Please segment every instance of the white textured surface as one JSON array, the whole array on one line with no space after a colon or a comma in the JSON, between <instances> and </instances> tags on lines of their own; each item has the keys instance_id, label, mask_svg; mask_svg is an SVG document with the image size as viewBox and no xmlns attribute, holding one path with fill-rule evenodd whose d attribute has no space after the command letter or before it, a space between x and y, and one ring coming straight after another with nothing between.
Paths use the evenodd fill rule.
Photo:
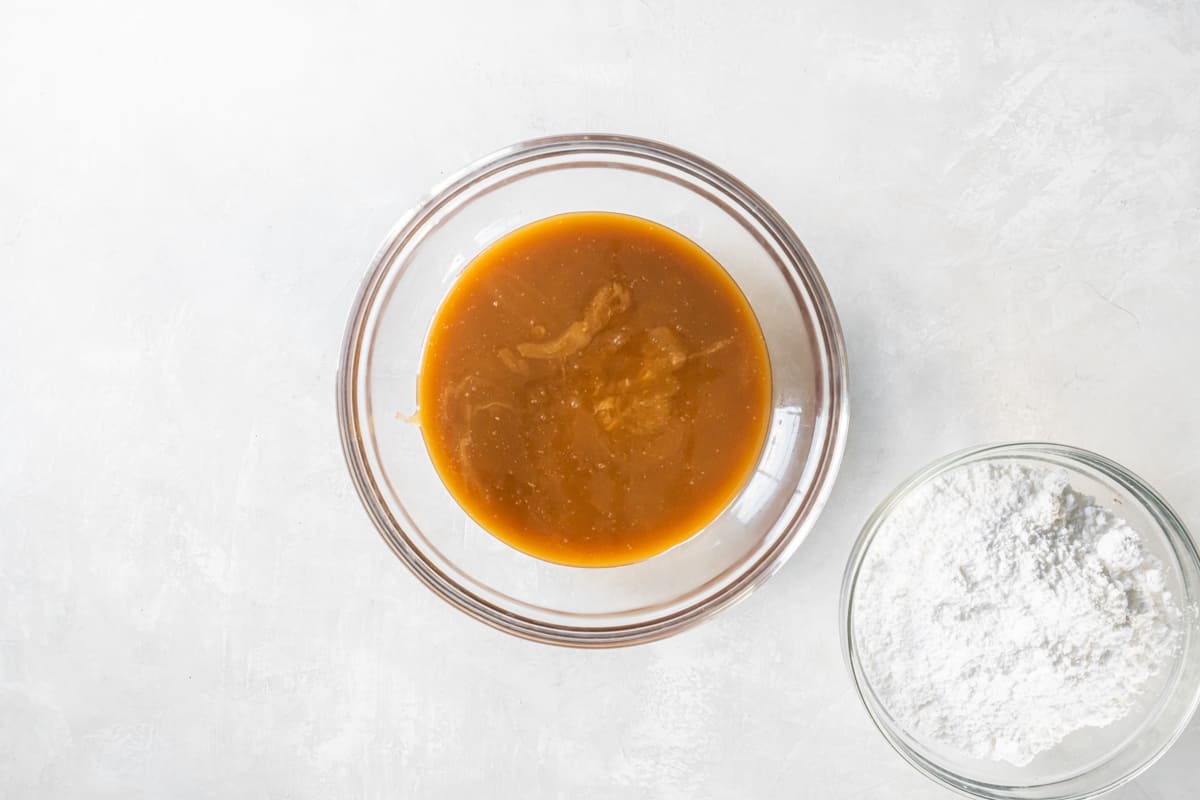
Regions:
<instances>
[{"instance_id":1,"label":"white textured surface","mask_svg":"<svg viewBox=\"0 0 1200 800\"><path fill-rule=\"evenodd\" d=\"M946 797L889 751L855 700L838 651L836 604L851 539L875 502L916 466L953 448L990 440L1045 436L1102 451L1142 473L1200 528L1200 344L1200 13L1194 2L790 3L545 2L514 14L499 3L63 3L8 0L0 37L0 797L873 798ZM823 270L843 318L852 361L852 430L844 471L821 523L788 568L745 604L676 640L620 652L574 652L535 646L493 632L439 603L400 566L372 529L344 475L333 412L333 375L345 316L370 255L393 221L449 170L515 139L582 128L635 133L674 142L733 170L790 218ZM1200 782L1200 723L1153 771L1115 796L1128 800L1187 797Z\"/></svg>"}]
</instances>

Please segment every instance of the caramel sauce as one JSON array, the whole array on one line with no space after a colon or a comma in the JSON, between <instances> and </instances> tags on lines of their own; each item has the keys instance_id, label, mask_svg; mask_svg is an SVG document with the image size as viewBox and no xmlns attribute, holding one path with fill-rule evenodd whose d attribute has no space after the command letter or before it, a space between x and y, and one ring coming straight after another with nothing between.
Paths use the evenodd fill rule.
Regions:
<instances>
[{"instance_id":1,"label":"caramel sauce","mask_svg":"<svg viewBox=\"0 0 1200 800\"><path fill-rule=\"evenodd\" d=\"M645 559L682 542L715 519L747 482L765 439L771 405L770 371L764 339L750 306L728 273L700 247L669 228L635 217L596 211L553 216L511 232L484 250L456 281L435 317L426 342L418 388L420 425L431 459L448 490L470 516L499 539L528 554L556 563L595 567L625 564Z\"/></svg>"}]
</instances>

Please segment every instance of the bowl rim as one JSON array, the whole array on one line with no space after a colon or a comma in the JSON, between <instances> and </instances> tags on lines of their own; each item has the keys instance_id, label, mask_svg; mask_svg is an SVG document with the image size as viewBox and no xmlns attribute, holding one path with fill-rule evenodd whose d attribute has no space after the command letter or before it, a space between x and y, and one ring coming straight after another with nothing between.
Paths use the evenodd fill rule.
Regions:
<instances>
[{"instance_id":1,"label":"bowl rim","mask_svg":"<svg viewBox=\"0 0 1200 800\"><path fill-rule=\"evenodd\" d=\"M1200 706L1200 685L1194 691L1188 708L1170 735L1136 766L1101 786L1053 794L1025 795L1022 790L1049 790L1086 776L1086 771L1052 782L1012 786L987 783L966 778L916 752L900 736L897 728L879 716L866 696L869 691L853 641L852 599L865 557L878 531L893 510L915 490L929 481L960 466L993 457L1029 457L1047 456L1095 470L1114 482L1132 496L1158 523L1167 537L1176 558L1188 561L1200 573L1200 551L1184 523L1166 500L1144 479L1118 462L1092 451L1067 444L1035 440L1020 440L974 446L955 451L930 462L905 479L878 504L864 524L852 548L843 577L839 605L839 626L843 660L857 695L873 724L896 753L927 778L964 796L992 800L1017 800L1034 796L1042 800L1088 800L1108 793L1136 778L1156 763L1186 731Z\"/></svg>"},{"instance_id":2,"label":"bowl rim","mask_svg":"<svg viewBox=\"0 0 1200 800\"><path fill-rule=\"evenodd\" d=\"M842 329L826 285L810 255L792 229L764 199L731 174L704 159L676 147L653 140L618 134L582 133L543 137L517 142L474 161L435 186L419 204L400 217L374 255L354 301L344 334L336 380L337 411L343 455L359 498L386 544L427 588L459 610L495 628L531 641L572 647L599 648L639 644L661 639L693 626L742 599L771 576L791 557L819 516L830 495L845 451L849 411L848 366ZM828 401L827 429L815 464L810 488L773 545L716 593L667 614L630 624L603 626L575 626L534 619L497 606L463 586L426 559L388 509L366 459L357 413L358 373L368 319L394 255L415 240L437 212L465 190L499 172L535 159L591 154L642 159L685 171L738 203L739 209L767 230L786 257L790 279L802 286L815 313L809 321L821 340Z\"/></svg>"}]
</instances>

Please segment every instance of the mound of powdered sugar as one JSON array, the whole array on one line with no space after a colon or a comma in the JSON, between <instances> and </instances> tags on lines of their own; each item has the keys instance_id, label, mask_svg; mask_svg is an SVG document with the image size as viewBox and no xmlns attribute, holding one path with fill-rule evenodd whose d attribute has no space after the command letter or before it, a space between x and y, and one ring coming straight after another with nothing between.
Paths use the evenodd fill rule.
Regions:
<instances>
[{"instance_id":1,"label":"mound of powdered sugar","mask_svg":"<svg viewBox=\"0 0 1200 800\"><path fill-rule=\"evenodd\" d=\"M1155 672L1171 661L1181 642L1181 613L1164 584L1162 564L1145 550L1140 535L1118 516L1072 488L1065 473L1008 462L983 462L954 469L911 493L881 526L862 566L854 599L856 643L867 679L884 707L908 731L957 749L966 755L1024 765L1083 726L1106 726L1124 717Z\"/></svg>"}]
</instances>

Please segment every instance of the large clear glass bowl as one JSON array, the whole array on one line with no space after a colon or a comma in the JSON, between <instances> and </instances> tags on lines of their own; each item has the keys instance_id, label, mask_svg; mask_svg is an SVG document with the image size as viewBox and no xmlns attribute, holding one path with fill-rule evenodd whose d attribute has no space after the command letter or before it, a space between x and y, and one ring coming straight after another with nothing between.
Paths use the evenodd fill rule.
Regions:
<instances>
[{"instance_id":1,"label":"large clear glass bowl","mask_svg":"<svg viewBox=\"0 0 1200 800\"><path fill-rule=\"evenodd\" d=\"M841 597L842 641L848 668L869 714L888 742L913 766L942 785L973 797L1012 800L1077 800L1101 795L1132 779L1153 764L1185 730L1200 700L1200 557L1184 525L1163 498L1135 474L1103 456L1073 447L1047 443L1013 443L974 448L944 457L910 478L882 503L867 522L853 550L845 576ZM1183 644L1172 663L1165 664L1127 717L1105 728L1083 728L1021 768L1002 762L971 759L903 728L879 700L862 665L856 623L855 591L862 566L876 535L892 513L913 492L948 472L979 462L1007 462L1058 469L1066 472L1073 487L1115 511L1142 535L1145 545L1163 563L1167 586L1184 611Z\"/></svg>"},{"instance_id":2,"label":"large clear glass bowl","mask_svg":"<svg viewBox=\"0 0 1200 800\"><path fill-rule=\"evenodd\" d=\"M352 478L370 515L388 545L427 586L464 612L507 632L542 642L588 647L632 644L668 636L737 601L775 572L797 548L825 502L844 450L847 418L846 363L841 332L830 298L810 257L791 229L766 202L728 173L692 155L663 144L621 136L575 135L527 141L488 156L447 181L393 229L370 267L349 321L339 376L338 409L343 446ZM492 242L528 222L571 211L609 211L639 216L672 228L698 243L726 268L745 293L762 326L772 369L773 409L767 439L750 480L722 514L692 538L649 560L617 568L579 568L547 563L510 548L474 523L445 489L430 460L418 428L396 417L415 411L417 379L427 331L439 305L465 266Z\"/></svg>"}]
</instances>

